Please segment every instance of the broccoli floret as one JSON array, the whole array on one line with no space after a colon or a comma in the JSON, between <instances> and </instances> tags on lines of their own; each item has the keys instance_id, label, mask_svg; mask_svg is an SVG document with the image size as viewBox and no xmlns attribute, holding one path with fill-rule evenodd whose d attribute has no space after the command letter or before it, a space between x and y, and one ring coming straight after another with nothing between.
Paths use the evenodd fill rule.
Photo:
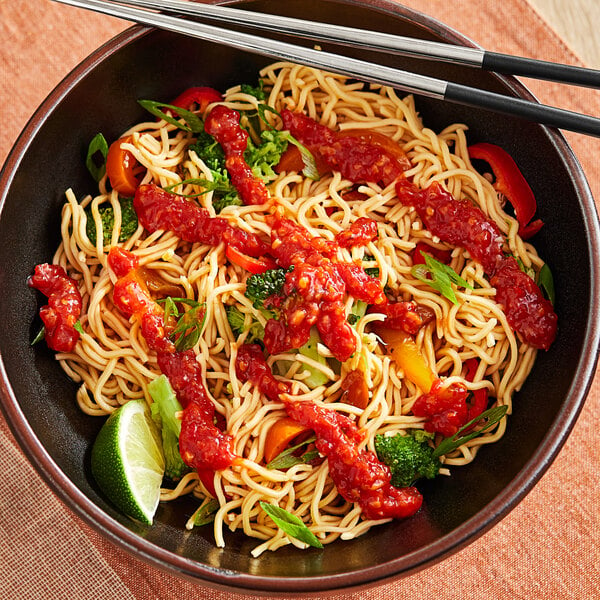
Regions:
<instances>
[{"instance_id":1,"label":"broccoli floret","mask_svg":"<svg viewBox=\"0 0 600 600\"><path fill-rule=\"evenodd\" d=\"M264 337L264 329L260 322L254 319L246 327L246 316L235 306L229 305L225 307L227 315L228 322L234 334L239 336L246 331L248 331L248 335L246 339L246 343L252 343L258 341L262 341Z\"/></svg>"},{"instance_id":2,"label":"broccoli floret","mask_svg":"<svg viewBox=\"0 0 600 600\"><path fill-rule=\"evenodd\" d=\"M138 227L138 222L137 215L134 209L132 198L119 198L121 210L121 228L117 242L125 242L134 234ZM99 208L101 219L104 245L109 245L111 242L112 234L115 222L114 215L114 211L112 205ZM86 234L91 243L95 245L97 241L97 234L96 225L92 214L91 209L85 210L87 219L86 226Z\"/></svg>"},{"instance_id":3,"label":"broccoli floret","mask_svg":"<svg viewBox=\"0 0 600 600\"><path fill-rule=\"evenodd\" d=\"M261 141L260 145L256 146L249 140L245 156L246 161L252 169L254 175L268 182L277 176L272 167L278 164L283 153L287 149L288 143L287 132L283 132L268 129L261 132Z\"/></svg>"},{"instance_id":4,"label":"broccoli floret","mask_svg":"<svg viewBox=\"0 0 600 600\"><path fill-rule=\"evenodd\" d=\"M390 468L392 475L391 483L396 487L407 487L420 478L432 479L438 474L441 464L438 458L433 456L434 449L427 442L433 436L421 430L414 430L410 435L397 434L393 436L375 435L375 447L379 460Z\"/></svg>"},{"instance_id":5,"label":"broccoli floret","mask_svg":"<svg viewBox=\"0 0 600 600\"><path fill-rule=\"evenodd\" d=\"M225 169L225 158L223 150L219 143L210 134L203 132L198 135L196 142L189 147L189 150L193 150L211 171L220 171Z\"/></svg>"},{"instance_id":6,"label":"broccoli floret","mask_svg":"<svg viewBox=\"0 0 600 600\"><path fill-rule=\"evenodd\" d=\"M281 295L286 273L294 267L290 267L289 270L281 268L268 270L263 273L250 275L246 282L246 289L245 293L246 297L252 300L255 308L264 308L264 301L271 296Z\"/></svg>"},{"instance_id":7,"label":"broccoli floret","mask_svg":"<svg viewBox=\"0 0 600 600\"><path fill-rule=\"evenodd\" d=\"M257 86L253 86L249 84L241 84L241 92L251 95L257 98L258 100L263 101L265 100L266 96L265 92L263 88L264 84L263 80L259 80Z\"/></svg>"},{"instance_id":8,"label":"broccoli floret","mask_svg":"<svg viewBox=\"0 0 600 600\"><path fill-rule=\"evenodd\" d=\"M163 450L165 458L165 475L172 479L179 479L189 470L180 454L178 441L181 430L181 421L175 416L182 408L166 376L162 375L149 384L148 388L153 401L151 408L152 417L161 430Z\"/></svg>"}]
</instances>

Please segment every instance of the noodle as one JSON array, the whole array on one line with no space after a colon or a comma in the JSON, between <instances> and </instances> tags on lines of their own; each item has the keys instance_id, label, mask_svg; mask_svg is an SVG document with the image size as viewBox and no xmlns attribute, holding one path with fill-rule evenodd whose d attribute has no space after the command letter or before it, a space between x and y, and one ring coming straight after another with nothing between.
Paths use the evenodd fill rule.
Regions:
<instances>
[{"instance_id":1,"label":"noodle","mask_svg":"<svg viewBox=\"0 0 600 600\"><path fill-rule=\"evenodd\" d=\"M169 232L148 233L141 226L123 245L138 256L142 265L164 281L181 288L182 296L207 303L203 332L194 349L204 369L206 388L217 413L223 417L242 461L215 474L214 484L219 506L213 526L217 546L225 545L224 528L262 540L253 555L291 543L302 548L303 544L283 534L260 508L258 502L276 500L281 507L300 517L323 543L357 537L383 521L365 520L357 506L342 500L329 476L327 460L316 465L298 464L286 470L265 469L264 450L268 429L286 414L283 404L267 400L255 387L238 379L233 364L246 332L238 340L229 326L224 306L235 304L243 314L265 325L266 319L244 295L247 271L227 261L223 245L188 244ZM474 288L457 291L457 305L412 275L410 253L421 240L434 248L449 249L424 227L415 210L398 202L393 184L385 188L371 182L357 186L361 199L345 199L343 193L351 184L335 171L316 182L293 172L281 174L268 185L272 199L282 212L314 236L331 240L363 215L378 222L378 238L364 246L341 249L341 260L378 268L381 283L400 300L413 300L436 315L416 336L416 343L434 373L466 385L469 390L485 389L498 404L510 407L513 393L519 390L533 366L537 350L520 341L508 323L481 266L460 248L452 249L450 266ZM543 265L532 246L518 238L518 222L503 211L501 200L489 181L474 170L469 159L464 124L454 124L437 134L422 125L412 97L400 99L392 89L349 82L343 77L288 63L275 63L260 73L269 96L265 102L279 112L286 108L304 112L329 128L375 130L393 139L403 148L413 165L405 174L422 189L437 181L458 199L469 199L505 234L510 252L527 267ZM100 233L94 246L86 236L86 209L90 209L97 231L101 231L100 207L111 205L116 215L110 246L118 243L122 212L117 193L108 191L103 179L98 196L77 201L72 191L67 191L61 222L62 242L53 259L77 281L83 298L82 326L85 333L73 352L57 355L63 368L80 385L76 400L82 411L91 415L107 415L131 399L143 397L151 404L147 385L160 373L154 353L150 351L137 322L125 319L112 304L111 290L116 278L107 266L107 248ZM357 424L366 434L365 446L374 451L374 435L424 428L424 418L411 415L411 407L421 393L386 354L368 325L382 319L381 315L367 313L355 326L357 350L338 373L332 367L293 352L268 357L271 366L291 382L293 394L357 418ZM212 179L210 171L194 152L186 152L193 135L161 121L138 124L124 134L132 137L124 146L146 170L142 181L168 187L190 178ZM265 236L271 232L266 220L272 206L228 206L219 214L241 229ZM364 410L342 402L342 375L358 367L364 371L371 396ZM445 467L465 465L473 460L481 446L499 440L506 426L504 418L499 425L445 457ZM196 473L188 473L171 489L162 489L161 500L168 501L193 492L203 507L209 494ZM226 105L239 110L256 108L257 100L237 88L227 91ZM306 382L306 365L319 371L328 383L312 389ZM481 361L472 383L460 376L469 358ZM210 191L196 200L215 217ZM185 194L198 193L194 184L183 184L174 191ZM327 347L320 345L321 356L332 356ZM276 124L276 117L267 111L265 118Z\"/></svg>"}]
</instances>

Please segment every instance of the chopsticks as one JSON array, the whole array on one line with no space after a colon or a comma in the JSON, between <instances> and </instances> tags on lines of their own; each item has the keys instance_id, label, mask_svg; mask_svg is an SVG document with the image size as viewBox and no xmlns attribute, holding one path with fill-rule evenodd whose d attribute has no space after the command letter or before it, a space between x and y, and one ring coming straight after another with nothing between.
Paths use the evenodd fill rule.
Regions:
<instances>
[{"instance_id":1,"label":"chopsticks","mask_svg":"<svg viewBox=\"0 0 600 600\"><path fill-rule=\"evenodd\" d=\"M406 92L491 110L551 126L593 136L600 137L600 119L594 117L492 92L368 62L237 31L231 31L215 26L157 12L148 11L107 0L53 0L58 2L212 42L263 55L279 60L292 61L370 82L397 88ZM173 0L130 0L130 4L203 16L203 12L231 22L233 10L237 24L252 25L249 18L270 23L269 28L279 27L281 20L288 21L289 33L296 34L294 22L282 17L233 9L224 7ZM507 66L511 58L531 64L541 62L496 54L486 60L486 52L478 49L479 57L464 51L473 50L444 44L434 44L445 48L446 54L440 59L452 62L480 61L481 65L495 61ZM406 54L421 55L433 51L442 52L440 48L432 49L430 41L424 46L422 40L412 40L412 48L419 47L419 53L400 50ZM598 72L571 66L567 71L584 71L587 82L583 85L597 85ZM356 37L368 36L372 33L350 28L355 38L344 43L355 45ZM306 22L311 25L334 28L338 36L340 27ZM558 69L552 68L552 72L563 72L567 65L555 65ZM536 67L548 74L547 62ZM371 48L370 41L364 48Z\"/></svg>"},{"instance_id":2,"label":"chopsticks","mask_svg":"<svg viewBox=\"0 0 600 600\"><path fill-rule=\"evenodd\" d=\"M400 55L432 59L478 67L485 70L590 87L600 87L600 71L574 66L492 52L477 48L466 47L367 30L237 9L219 5L199 4L184 0L110 0L133 6L182 14L215 20L310 39L319 42L328 42Z\"/></svg>"}]
</instances>

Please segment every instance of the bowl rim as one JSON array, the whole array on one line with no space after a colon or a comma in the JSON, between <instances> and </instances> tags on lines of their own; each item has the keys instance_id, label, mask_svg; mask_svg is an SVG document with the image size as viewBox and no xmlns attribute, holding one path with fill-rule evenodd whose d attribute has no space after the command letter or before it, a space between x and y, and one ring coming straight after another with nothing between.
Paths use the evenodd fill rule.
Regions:
<instances>
[{"instance_id":1,"label":"bowl rim","mask_svg":"<svg viewBox=\"0 0 600 600\"><path fill-rule=\"evenodd\" d=\"M548 468L564 444L576 421L592 383L600 346L600 324L593 317L600 309L600 255L590 252L590 294L593 303L586 327L586 337L576 377L552 426L533 455L509 485L486 506L485 515L480 511L448 534L402 557L371 567L330 575L277 578L216 569L157 546L134 533L96 506L64 473L42 445L26 419L8 379L3 360L0 355L0 405L11 431L29 460L50 487L71 511L113 543L148 563L172 574L177 574L195 582L230 591L295 595L314 592L329 593L339 590L361 589L418 571L465 547L489 530L527 495ZM58 106L72 88L100 63L129 44L155 31L152 27L133 26L111 38L82 61L54 88L31 117L12 148L0 173L0 214L3 209L8 191L22 160L38 129ZM582 169L570 146L558 130L541 126L555 150L562 156L579 196L589 247L600 247L600 228L594 200ZM400 18L412 20L451 43L477 47L473 41L435 18L399 4L393 0L370 0L365 8ZM495 75L511 92L529 100L537 99L519 80L509 76ZM327 0L334 3L365 7L365 0ZM238 4L241 0L230 0L221 4Z\"/></svg>"}]
</instances>

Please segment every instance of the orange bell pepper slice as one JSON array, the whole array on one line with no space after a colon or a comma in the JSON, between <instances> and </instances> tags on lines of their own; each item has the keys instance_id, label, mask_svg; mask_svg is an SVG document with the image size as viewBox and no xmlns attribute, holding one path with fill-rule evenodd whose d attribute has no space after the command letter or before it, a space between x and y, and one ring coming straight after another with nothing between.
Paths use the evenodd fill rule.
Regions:
<instances>
[{"instance_id":1,"label":"orange bell pepper slice","mask_svg":"<svg viewBox=\"0 0 600 600\"><path fill-rule=\"evenodd\" d=\"M310 428L288 417L284 417L274 423L267 433L265 441L264 452L265 462L268 464L282 452L297 437L303 433L310 431Z\"/></svg>"},{"instance_id":2,"label":"orange bell pepper slice","mask_svg":"<svg viewBox=\"0 0 600 600\"><path fill-rule=\"evenodd\" d=\"M122 195L128 197L133 197L141 180L140 176L143 168L136 160L131 152L121 148L122 143L131 142L131 136L127 136L119 139L112 143L107 154L106 165L106 171L112 188Z\"/></svg>"},{"instance_id":3,"label":"orange bell pepper slice","mask_svg":"<svg viewBox=\"0 0 600 600\"><path fill-rule=\"evenodd\" d=\"M434 382L438 379L426 362L413 338L407 333L401 330L384 329L382 326L376 329L378 334L386 344L388 351L394 361L404 372L405 376L423 392L428 394Z\"/></svg>"}]
</instances>

